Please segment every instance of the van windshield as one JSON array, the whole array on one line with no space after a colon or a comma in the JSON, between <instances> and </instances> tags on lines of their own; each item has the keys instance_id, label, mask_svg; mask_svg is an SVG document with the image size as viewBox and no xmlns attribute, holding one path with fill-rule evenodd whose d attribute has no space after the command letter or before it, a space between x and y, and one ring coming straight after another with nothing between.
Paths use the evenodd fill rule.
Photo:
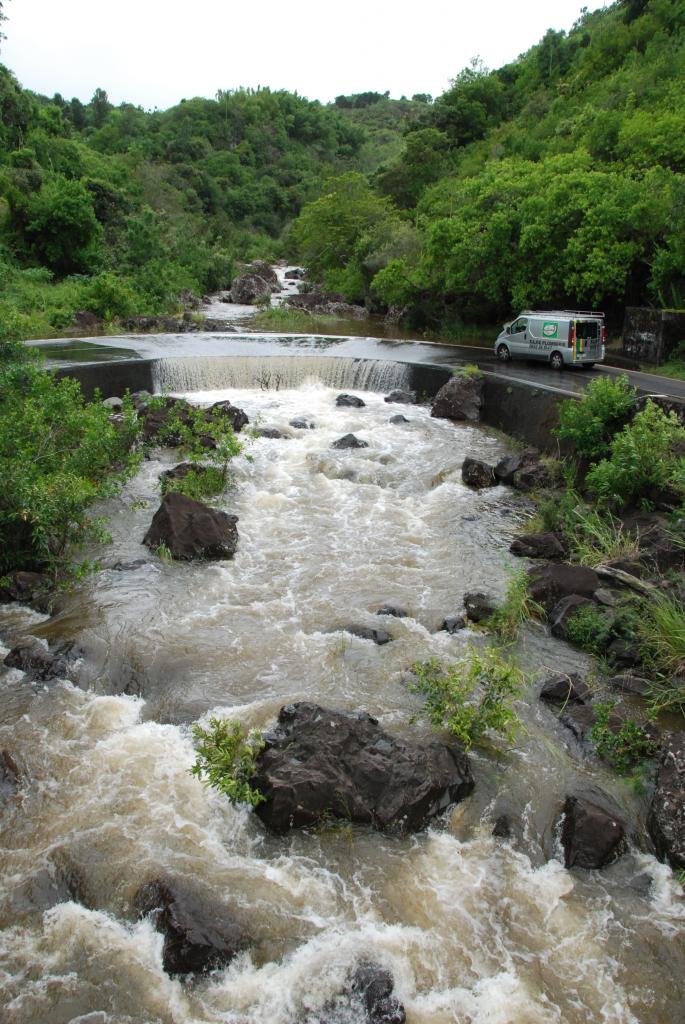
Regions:
<instances>
[{"instance_id":1,"label":"van windshield","mask_svg":"<svg viewBox=\"0 0 685 1024\"><path fill-rule=\"evenodd\" d=\"M576 338L583 340L598 340L600 336L600 323L597 321L576 321Z\"/></svg>"}]
</instances>

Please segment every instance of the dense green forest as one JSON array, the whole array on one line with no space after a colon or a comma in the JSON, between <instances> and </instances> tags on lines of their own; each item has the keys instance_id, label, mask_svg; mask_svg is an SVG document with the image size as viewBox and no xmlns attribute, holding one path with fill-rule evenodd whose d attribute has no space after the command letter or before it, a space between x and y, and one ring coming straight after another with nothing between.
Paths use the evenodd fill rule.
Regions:
<instances>
[{"instance_id":1,"label":"dense green forest","mask_svg":"<svg viewBox=\"0 0 685 1024\"><path fill-rule=\"evenodd\" d=\"M125 315L171 311L187 289L197 294L229 286L237 261L286 256L307 264L313 278L380 313L393 306L412 326L457 332L461 323L490 323L525 305L599 306L619 321L624 304L685 305L685 10L681 0L620 0L607 10L583 14L568 33L549 30L539 44L495 72L474 60L439 98L422 95L396 100L374 91L339 97L329 106L270 89L219 91L214 99L188 98L166 112L110 103L104 89L98 88L89 102L37 95L21 87L9 69L0 64L0 338L55 334L71 326L75 310L88 309L108 321Z\"/></svg>"},{"instance_id":2,"label":"dense green forest","mask_svg":"<svg viewBox=\"0 0 685 1024\"><path fill-rule=\"evenodd\" d=\"M625 0L595 14L584 12L568 33L549 30L540 43L513 62L491 73L475 60L407 129L401 154L369 176L345 174L301 214L290 233L295 249L318 277L351 298L363 298L380 308L397 305L414 324L448 327L461 321L488 322L526 305L589 305L609 310L617 323L624 304L685 305L685 12L682 0Z\"/></svg>"}]
</instances>

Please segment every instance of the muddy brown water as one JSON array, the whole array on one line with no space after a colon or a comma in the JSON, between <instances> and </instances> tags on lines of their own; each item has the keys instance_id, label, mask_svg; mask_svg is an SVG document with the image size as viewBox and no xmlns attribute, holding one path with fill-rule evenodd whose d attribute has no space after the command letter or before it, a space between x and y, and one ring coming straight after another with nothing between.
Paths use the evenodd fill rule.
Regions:
<instances>
[{"instance_id":1,"label":"muddy brown water","mask_svg":"<svg viewBox=\"0 0 685 1024\"><path fill-rule=\"evenodd\" d=\"M461 483L460 466L466 454L493 461L511 449L506 439L484 428L432 420L426 408L387 405L380 391L362 391L364 409L337 409L334 395L356 381L315 381L303 363L299 382L204 392L197 378L193 399L207 402L230 396L255 422L285 430L288 440L253 440L235 465L235 485L223 505L239 516L240 547L232 562L165 565L140 544L158 500L158 473L176 460L171 452L154 453L120 496L106 504L113 540L103 570L63 599L53 620L21 608L0 608L0 634L6 647L21 634L73 639L84 653L73 682L32 685L15 669L0 673L0 748L10 750L23 771L19 792L3 806L0 893L0 1005L9 1024L273 1024L330 1019L326 1007L359 959L375 960L391 970L410 1024L588 1024L661 1024L682 1019L685 954L683 897L671 871L637 846L602 873L564 870L553 823L566 793L597 787L611 793L632 821L643 821L647 800L579 749L537 699L538 683L548 669L590 669L584 657L532 626L516 648L528 682L518 708L523 725L512 747L499 742L472 754L476 788L472 796L416 837L398 838L347 825L269 837L253 813L202 787L187 771L193 761L190 725L224 713L255 727L267 727L285 702L305 698L339 708L366 708L391 732L419 741L429 734L407 685L407 669L416 659L457 657L468 645L488 642L481 633L436 633L441 619L460 610L463 592L475 588L505 593L510 540L526 513L525 501L504 487L473 493ZM204 888L253 938L252 948L227 968L190 984L168 978L161 969L161 937L131 910L136 888L159 873L184 878ZM341 631L349 622L386 626L395 640L382 648ZM504 811L516 822L512 843L492 838L492 821ZM338 452L329 443L349 431L370 442L369 449ZM378 620L374 611L386 601L406 606L408 618ZM287 423L301 413L314 418L316 430L294 431ZM362 1024L352 1006L336 1020ZM389 415L402 411L411 423L389 425ZM112 566L144 558L145 565L121 571ZM75 899L63 891L69 875Z\"/></svg>"}]
</instances>

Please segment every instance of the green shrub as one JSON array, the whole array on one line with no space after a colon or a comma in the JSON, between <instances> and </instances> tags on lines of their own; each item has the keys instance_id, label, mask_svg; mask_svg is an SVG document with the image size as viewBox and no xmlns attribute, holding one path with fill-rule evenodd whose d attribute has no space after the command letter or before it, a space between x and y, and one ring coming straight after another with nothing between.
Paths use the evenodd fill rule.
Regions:
<instances>
[{"instance_id":1,"label":"green shrub","mask_svg":"<svg viewBox=\"0 0 685 1024\"><path fill-rule=\"evenodd\" d=\"M596 656L603 654L609 644L612 633L611 625L600 611L593 605L580 606L569 619L567 625L567 638L569 642Z\"/></svg>"},{"instance_id":2,"label":"green shrub","mask_svg":"<svg viewBox=\"0 0 685 1024\"><path fill-rule=\"evenodd\" d=\"M617 705L615 701L597 702L593 705L596 715L595 722L590 733L590 738L595 744L599 756L608 762L621 774L625 774L646 758L652 757L655 751L655 746L643 727L631 718L625 718L617 728L611 726L610 721Z\"/></svg>"},{"instance_id":3,"label":"green shrub","mask_svg":"<svg viewBox=\"0 0 685 1024\"><path fill-rule=\"evenodd\" d=\"M484 376L483 372L476 364L465 364L462 366L455 368L453 372L454 376L461 377L468 379L478 379Z\"/></svg>"},{"instance_id":4,"label":"green shrub","mask_svg":"<svg viewBox=\"0 0 685 1024\"><path fill-rule=\"evenodd\" d=\"M487 648L481 651L472 647L461 660L453 664L445 664L434 658L412 665L412 672L415 678L409 687L424 698L423 712L437 729L446 729L459 739L467 750L475 743L482 741L487 731L491 730L512 739L519 721L511 705L520 695L523 679L521 672L515 665L501 657L494 649Z\"/></svg>"},{"instance_id":5,"label":"green shrub","mask_svg":"<svg viewBox=\"0 0 685 1024\"><path fill-rule=\"evenodd\" d=\"M233 804L240 803L256 806L265 801L263 794L250 786L250 780L254 776L257 758L264 746L264 740L260 733L254 730L248 734L240 722L216 717L212 717L207 731L198 725L193 726L192 733L197 750L196 762L189 771L207 786L215 788L225 795Z\"/></svg>"},{"instance_id":6,"label":"green shrub","mask_svg":"<svg viewBox=\"0 0 685 1024\"><path fill-rule=\"evenodd\" d=\"M141 299L135 292L126 278L108 271L100 274L93 278L86 291L86 308L103 319L110 320L116 317L129 317L139 312L141 305Z\"/></svg>"},{"instance_id":7,"label":"green shrub","mask_svg":"<svg viewBox=\"0 0 685 1024\"><path fill-rule=\"evenodd\" d=\"M610 456L603 459L592 468L586 478L588 489L603 503L620 507L641 496L650 487L665 487L676 479L681 469L681 457L677 453L685 440L685 430L674 412L666 413L654 403L648 400L643 410L635 416L632 422L613 438L610 447Z\"/></svg>"},{"instance_id":8,"label":"green shrub","mask_svg":"<svg viewBox=\"0 0 685 1024\"><path fill-rule=\"evenodd\" d=\"M210 462L214 473L209 476L207 486L213 487L211 494L216 494L225 488L229 480L229 466L231 461L244 451L244 446L235 433L231 425L218 409L214 409L208 418L206 409L180 402L171 409L158 436L161 441L179 447L190 461L200 463ZM154 398L148 406L154 409L165 404L165 398ZM201 483L191 481L190 486L202 487ZM202 476L198 472L197 480Z\"/></svg>"},{"instance_id":9,"label":"green shrub","mask_svg":"<svg viewBox=\"0 0 685 1024\"><path fill-rule=\"evenodd\" d=\"M594 380L589 384L580 400L569 400L562 403L559 412L559 426L555 433L562 439L571 441L579 455L593 460L607 453L611 439L615 432L623 426L636 407L636 389L630 385L627 377L622 376L615 379L604 377Z\"/></svg>"},{"instance_id":10,"label":"green shrub","mask_svg":"<svg viewBox=\"0 0 685 1024\"><path fill-rule=\"evenodd\" d=\"M72 548L89 540L103 540L102 522L88 518L87 509L96 500L113 493L138 462L130 450L138 431L136 415L128 402L120 427L109 422L109 411L99 401L85 402L77 382L68 378L58 381L31 361L0 366L0 574L17 569L47 569L57 576L70 568Z\"/></svg>"},{"instance_id":11,"label":"green shrub","mask_svg":"<svg viewBox=\"0 0 685 1024\"><path fill-rule=\"evenodd\" d=\"M488 625L503 643L513 643L517 639L521 627L532 618L543 618L544 610L540 604L532 599L528 589L527 574L525 570L516 570L511 574L506 591L505 601L493 614L488 621Z\"/></svg>"},{"instance_id":12,"label":"green shrub","mask_svg":"<svg viewBox=\"0 0 685 1024\"><path fill-rule=\"evenodd\" d=\"M162 483L162 493L165 494L171 491L179 492L197 501L203 501L222 493L226 486L226 476L219 468L213 466L203 467L199 465L197 470L190 471L184 477L177 479L164 479Z\"/></svg>"}]
</instances>

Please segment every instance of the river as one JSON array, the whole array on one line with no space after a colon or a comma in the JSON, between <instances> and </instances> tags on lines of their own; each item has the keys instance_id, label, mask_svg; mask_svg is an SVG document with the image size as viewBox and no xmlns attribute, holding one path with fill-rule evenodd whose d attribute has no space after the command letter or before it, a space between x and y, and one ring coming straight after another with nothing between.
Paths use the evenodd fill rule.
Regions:
<instances>
[{"instance_id":1,"label":"river","mask_svg":"<svg viewBox=\"0 0 685 1024\"><path fill-rule=\"evenodd\" d=\"M553 825L566 794L598 787L611 794L631 820L644 818L646 800L580 748L537 698L539 683L549 670L589 670L587 658L531 625L516 649L528 683L518 709L523 724L512 747L499 741L473 752L474 794L415 837L388 837L362 826L338 825L271 837L252 812L203 787L188 771L194 759L190 725L224 713L251 727L269 727L283 703L306 698L338 709L366 708L389 732L420 742L430 734L407 683L408 668L416 659L457 657L466 645L488 642L481 632L439 633L442 618L460 611L463 592L476 588L503 596L509 569L508 545L527 512L526 501L503 486L476 493L461 484L460 467L465 454L493 462L511 449L508 440L487 428L431 419L427 408L387 405L381 393L395 381L366 378L365 409L336 408L335 394L354 380L318 380L299 359L299 379L249 381L212 392L197 374L189 398L205 403L228 397L256 423L281 429L290 437L249 441L223 506L239 516L239 547L233 561L167 565L140 544L159 499L158 474L176 461L171 451L154 452L120 496L104 504L113 538L100 571L63 597L52 619L18 607L0 607L0 634L6 649L21 635L73 640L82 654L72 680L33 685L17 669L0 669L0 749L9 750L22 770L20 789L4 803L0 894L1 998L8 1024L332 1024L363 1024L357 1010L327 1008L356 962L370 959L390 969L410 1024L665 1024L682 1018L685 954L683 897L670 870L636 847L603 872L566 871ZM249 933L253 945L227 968L190 983L170 979L161 969L161 936L132 910L134 895L143 882L162 874L194 883ZM380 624L395 638L382 648L342 631L346 623ZM368 450L332 451L329 443L350 431L369 442ZM492 837L493 820L506 811L515 823L511 842ZM408 618L379 620L375 612L386 601L406 606ZM287 425L299 414L312 418L317 429L297 431ZM184 393L189 381L172 375L166 386ZM405 412L409 424L388 423L396 412Z\"/></svg>"}]
</instances>

